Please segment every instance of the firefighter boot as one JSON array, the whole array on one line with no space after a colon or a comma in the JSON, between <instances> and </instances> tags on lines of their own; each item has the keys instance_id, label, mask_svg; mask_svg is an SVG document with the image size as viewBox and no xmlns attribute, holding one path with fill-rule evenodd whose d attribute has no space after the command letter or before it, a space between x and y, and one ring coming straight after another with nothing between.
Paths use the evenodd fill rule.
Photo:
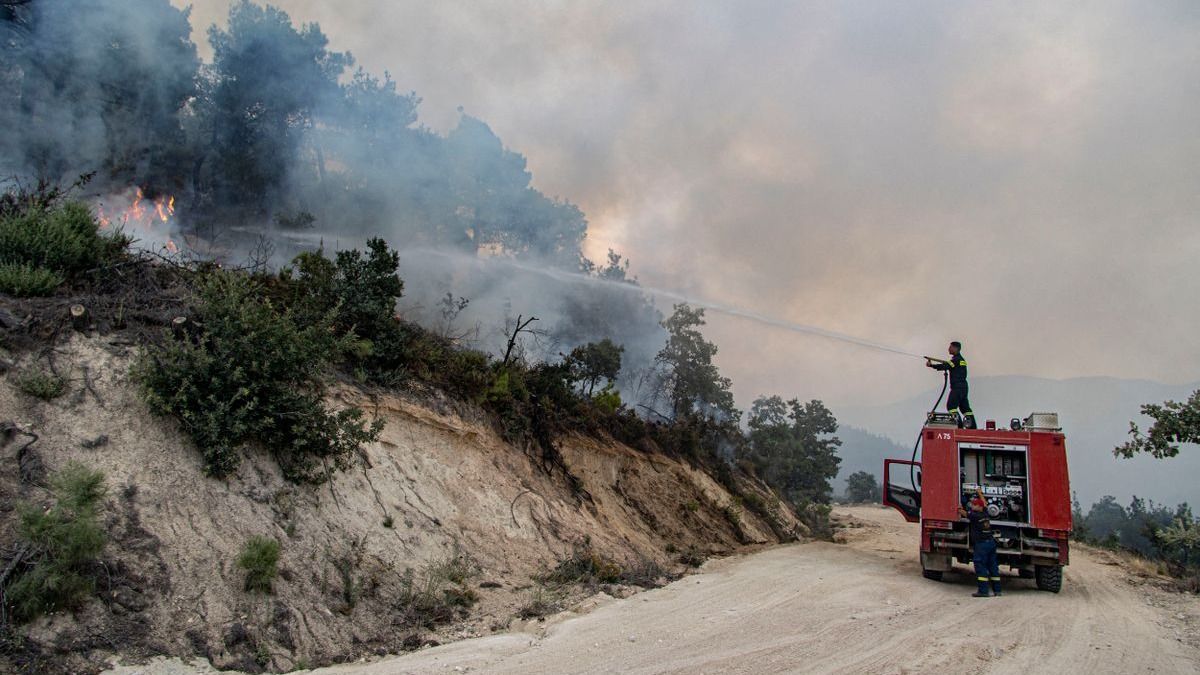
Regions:
<instances>
[{"instance_id":1,"label":"firefighter boot","mask_svg":"<svg viewBox=\"0 0 1200 675\"><path fill-rule=\"evenodd\" d=\"M972 412L966 412L963 416L963 421L962 428L969 429L977 429L975 418Z\"/></svg>"},{"instance_id":2,"label":"firefighter boot","mask_svg":"<svg viewBox=\"0 0 1200 675\"><path fill-rule=\"evenodd\" d=\"M978 588L976 592L972 594L972 597L990 597L988 579L986 576L978 576L977 579Z\"/></svg>"}]
</instances>

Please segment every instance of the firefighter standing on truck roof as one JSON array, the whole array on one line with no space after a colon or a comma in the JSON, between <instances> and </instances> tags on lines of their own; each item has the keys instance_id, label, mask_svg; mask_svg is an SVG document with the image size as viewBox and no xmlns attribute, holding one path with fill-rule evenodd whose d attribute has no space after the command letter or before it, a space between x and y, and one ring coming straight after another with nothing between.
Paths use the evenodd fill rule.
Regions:
<instances>
[{"instance_id":1,"label":"firefighter standing on truck roof","mask_svg":"<svg viewBox=\"0 0 1200 675\"><path fill-rule=\"evenodd\" d=\"M967 363L961 352L961 342L953 341L949 344L948 351L950 357L949 361L940 361L936 363L927 356L926 366L941 371L948 371L950 392L947 401L947 408L948 412L962 415L964 428L973 429L977 428L974 416L968 400Z\"/></svg>"},{"instance_id":2,"label":"firefighter standing on truck roof","mask_svg":"<svg viewBox=\"0 0 1200 675\"><path fill-rule=\"evenodd\" d=\"M971 597L989 597L989 581L992 596L1001 596L1001 580L998 563L996 533L991 527L990 521L985 511L986 503L981 490L979 490L977 496L970 501L970 511L959 508L959 514L969 519L969 540L972 547L974 568L977 576L977 590Z\"/></svg>"}]
</instances>

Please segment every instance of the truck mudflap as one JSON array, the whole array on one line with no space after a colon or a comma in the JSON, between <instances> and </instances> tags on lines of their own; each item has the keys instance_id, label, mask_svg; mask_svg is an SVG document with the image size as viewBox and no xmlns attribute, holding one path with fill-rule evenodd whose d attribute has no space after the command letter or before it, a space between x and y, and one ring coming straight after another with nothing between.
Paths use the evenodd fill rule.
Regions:
<instances>
[{"instance_id":1,"label":"truck mudflap","mask_svg":"<svg viewBox=\"0 0 1200 675\"><path fill-rule=\"evenodd\" d=\"M922 569L924 571L946 572L953 570L952 557L948 554L938 554L925 552L921 552L920 557Z\"/></svg>"}]
</instances>

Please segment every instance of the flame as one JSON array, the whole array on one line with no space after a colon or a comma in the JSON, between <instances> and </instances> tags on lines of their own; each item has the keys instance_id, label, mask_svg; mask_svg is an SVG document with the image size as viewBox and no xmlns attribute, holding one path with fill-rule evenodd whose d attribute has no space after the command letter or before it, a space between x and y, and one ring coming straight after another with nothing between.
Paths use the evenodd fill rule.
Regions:
<instances>
[{"instance_id":1,"label":"flame","mask_svg":"<svg viewBox=\"0 0 1200 675\"><path fill-rule=\"evenodd\" d=\"M144 197L142 189L139 187L136 191L136 196L132 205L128 211L131 220L140 221L145 217L145 209L142 204Z\"/></svg>"},{"instance_id":2,"label":"flame","mask_svg":"<svg viewBox=\"0 0 1200 675\"><path fill-rule=\"evenodd\" d=\"M167 222L174 214L174 197L172 196L165 200L161 198L155 202L155 212L161 222Z\"/></svg>"},{"instance_id":3,"label":"flame","mask_svg":"<svg viewBox=\"0 0 1200 675\"><path fill-rule=\"evenodd\" d=\"M106 211L103 204L97 205L97 220L101 229L108 229L115 222L125 227L141 231L151 235L151 239L158 239L165 233L162 229L162 224L170 223L175 214L175 197L171 195L160 196L152 200L146 198L142 188L137 187L128 206L118 214L114 215ZM171 253L178 253L178 246L167 237L164 247Z\"/></svg>"},{"instance_id":4,"label":"flame","mask_svg":"<svg viewBox=\"0 0 1200 675\"><path fill-rule=\"evenodd\" d=\"M153 200L148 200L145 196L143 190L139 187L135 191L131 204L121 214L117 219L124 223L138 225L151 225L156 218L158 222L167 223L175 214L175 196L161 196ZM105 212L102 205L98 209L98 218L102 226L111 225L112 219Z\"/></svg>"}]
</instances>

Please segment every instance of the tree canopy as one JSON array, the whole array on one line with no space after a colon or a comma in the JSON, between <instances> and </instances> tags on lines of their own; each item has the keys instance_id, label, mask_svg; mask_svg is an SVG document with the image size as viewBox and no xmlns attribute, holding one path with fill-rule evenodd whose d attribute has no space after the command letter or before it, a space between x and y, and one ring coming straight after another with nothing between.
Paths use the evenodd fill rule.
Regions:
<instances>
[{"instance_id":1,"label":"tree canopy","mask_svg":"<svg viewBox=\"0 0 1200 675\"><path fill-rule=\"evenodd\" d=\"M1200 389L1184 403L1168 401L1162 404L1149 404L1142 406L1141 413L1154 420L1147 433L1143 434L1136 423L1131 422L1129 433L1131 439L1124 444L1114 449L1114 456L1129 458L1140 453L1148 453L1157 458L1175 457L1179 452L1180 445L1186 443L1200 443Z\"/></svg>"},{"instance_id":2,"label":"tree canopy","mask_svg":"<svg viewBox=\"0 0 1200 675\"><path fill-rule=\"evenodd\" d=\"M869 502L878 502L881 498L881 488L875 476L867 471L859 471L850 475L846 480L846 496L849 501L862 503Z\"/></svg>"},{"instance_id":3,"label":"tree canopy","mask_svg":"<svg viewBox=\"0 0 1200 675\"><path fill-rule=\"evenodd\" d=\"M687 303L675 305L673 315L661 322L667 333L666 343L655 359L663 371L663 390L671 404L673 415L679 417L696 412L710 416L719 416L736 419L740 414L735 407L729 379L721 375L713 360L718 350L715 344L705 339L699 328L705 325L703 309L690 307Z\"/></svg>"},{"instance_id":4,"label":"tree canopy","mask_svg":"<svg viewBox=\"0 0 1200 675\"><path fill-rule=\"evenodd\" d=\"M581 384L584 393L590 396L599 382L603 380L610 382L616 379L620 371L624 347L616 344L610 339L606 338L598 342L589 343L575 348L566 357L573 378Z\"/></svg>"},{"instance_id":5,"label":"tree canopy","mask_svg":"<svg viewBox=\"0 0 1200 675\"><path fill-rule=\"evenodd\" d=\"M796 398L785 402L779 395L755 399L749 414L749 442L741 456L753 464L760 476L793 503L829 502L831 490L829 480L836 476L840 459L835 452L841 440L826 435L837 432L837 420L821 401L814 400L803 404Z\"/></svg>"}]
</instances>

